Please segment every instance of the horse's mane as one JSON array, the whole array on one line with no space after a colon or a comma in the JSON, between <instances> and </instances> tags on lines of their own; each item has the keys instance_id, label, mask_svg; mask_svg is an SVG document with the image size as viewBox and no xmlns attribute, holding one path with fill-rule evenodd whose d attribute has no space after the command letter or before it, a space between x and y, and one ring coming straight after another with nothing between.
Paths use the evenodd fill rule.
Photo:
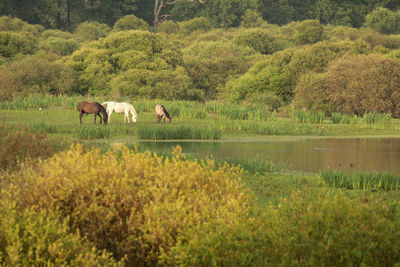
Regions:
<instances>
[{"instance_id":1,"label":"horse's mane","mask_svg":"<svg viewBox=\"0 0 400 267\"><path fill-rule=\"evenodd\" d=\"M138 115L136 111L133 106L134 105L132 105L128 103L129 106L131 111L133 112L136 117L138 117Z\"/></svg>"},{"instance_id":2,"label":"horse's mane","mask_svg":"<svg viewBox=\"0 0 400 267\"><path fill-rule=\"evenodd\" d=\"M162 104L161 107L165 115L169 120L171 117L167 110L166 109Z\"/></svg>"},{"instance_id":3,"label":"horse's mane","mask_svg":"<svg viewBox=\"0 0 400 267\"><path fill-rule=\"evenodd\" d=\"M108 115L106 111L106 110L103 105L97 102L93 102L96 103L99 107L100 111L102 114L106 119L105 121L109 120L108 119Z\"/></svg>"}]
</instances>

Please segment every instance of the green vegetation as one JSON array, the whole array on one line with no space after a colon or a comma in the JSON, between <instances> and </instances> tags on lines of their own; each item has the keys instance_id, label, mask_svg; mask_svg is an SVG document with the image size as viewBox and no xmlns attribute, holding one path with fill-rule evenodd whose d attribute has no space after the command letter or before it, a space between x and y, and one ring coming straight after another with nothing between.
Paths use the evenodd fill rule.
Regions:
<instances>
[{"instance_id":1,"label":"green vegetation","mask_svg":"<svg viewBox=\"0 0 400 267\"><path fill-rule=\"evenodd\" d=\"M329 170L321 172L321 176L327 184L328 186L337 187L341 187L349 189L356 189L369 190L373 189L388 190L396 190L400 188L400 178L394 175L385 173L365 173L359 172L348 174L338 171Z\"/></svg>"},{"instance_id":2,"label":"green vegetation","mask_svg":"<svg viewBox=\"0 0 400 267\"><path fill-rule=\"evenodd\" d=\"M40 266L44 265L111 266L390 266L400 263L399 176L383 173L348 173L332 170L315 173L289 172L283 163L277 164L262 158L217 158L195 154L183 155L178 146L171 152L158 152L156 140L217 140L212 143L275 135L306 136L397 136L400 128L400 19L397 1L344 1L320 0L310 1L250 0L176 1L167 7L148 0L94 1L75 0L59 1L38 0L34 1L7 1L0 6L0 266ZM122 115L115 114L108 125L93 125L93 114L84 117L81 126L76 108L81 100L102 102L106 101L131 102L139 114L137 123L124 124ZM157 123L153 107L163 103L172 117L172 124ZM154 152L145 151L135 140L154 142Z\"/></svg>"},{"instance_id":3,"label":"green vegetation","mask_svg":"<svg viewBox=\"0 0 400 267\"><path fill-rule=\"evenodd\" d=\"M216 128L197 128L180 125L176 126L172 125L159 125L155 126L140 126L138 129L138 135L140 139L165 140L176 139L174 140L181 139L208 139L215 140L221 138L221 131Z\"/></svg>"}]
</instances>

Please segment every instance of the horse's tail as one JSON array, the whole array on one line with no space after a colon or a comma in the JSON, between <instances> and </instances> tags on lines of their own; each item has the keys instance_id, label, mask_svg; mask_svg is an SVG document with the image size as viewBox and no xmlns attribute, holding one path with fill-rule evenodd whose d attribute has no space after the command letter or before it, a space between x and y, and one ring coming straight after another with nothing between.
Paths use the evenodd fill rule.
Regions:
<instances>
[{"instance_id":1,"label":"horse's tail","mask_svg":"<svg viewBox=\"0 0 400 267\"><path fill-rule=\"evenodd\" d=\"M171 119L171 116L170 115L164 106L165 105L161 105L161 108L165 115L168 119Z\"/></svg>"}]
</instances>

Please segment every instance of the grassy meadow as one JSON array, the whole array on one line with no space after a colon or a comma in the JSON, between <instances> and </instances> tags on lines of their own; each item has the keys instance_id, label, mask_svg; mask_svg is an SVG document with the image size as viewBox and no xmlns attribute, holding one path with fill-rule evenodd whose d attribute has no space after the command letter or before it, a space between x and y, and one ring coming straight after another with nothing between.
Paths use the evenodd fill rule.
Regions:
<instances>
[{"instance_id":1,"label":"grassy meadow","mask_svg":"<svg viewBox=\"0 0 400 267\"><path fill-rule=\"evenodd\" d=\"M67 97L32 97L31 99L17 98L15 102L1 103L0 161L0 210L3 215L0 219L0 263L7 266L30 265L45 262L72 263L77 265L132 266L160 265L165 266L235 266L328 265L332 266L353 265L392 265L400 261L400 210L399 177L381 173L363 173L347 174L337 171L310 173L288 171L283 164L277 164L259 158L226 160L182 154L179 147L168 153L146 151L136 142L140 140L228 140L258 138L273 139L282 136L373 136L396 135L400 127L400 121L390 116L372 113L362 117L348 117L342 114L334 114L330 117L318 112L293 111L269 112L258 106L242 106L217 102L202 103L183 101L130 101L139 114L137 123L123 124L123 114L113 114L108 125L93 124L93 115L84 116L81 126L75 104L82 99ZM172 115L172 124L158 123L153 110L156 103L163 103Z\"/></svg>"}]
</instances>

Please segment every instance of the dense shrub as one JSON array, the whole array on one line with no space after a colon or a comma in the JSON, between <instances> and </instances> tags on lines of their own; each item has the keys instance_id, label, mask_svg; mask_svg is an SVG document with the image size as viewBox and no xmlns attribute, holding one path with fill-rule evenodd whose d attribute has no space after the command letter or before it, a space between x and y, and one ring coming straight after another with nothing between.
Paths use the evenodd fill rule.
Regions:
<instances>
[{"instance_id":1,"label":"dense shrub","mask_svg":"<svg viewBox=\"0 0 400 267\"><path fill-rule=\"evenodd\" d=\"M78 79L78 90L82 93L88 92L92 94L108 94L113 93L120 96L155 95L159 89L163 90L158 97L164 96L171 98L176 86L177 92L176 97L191 97L185 93L189 88L190 81L186 73L182 67L183 64L180 52L174 45L164 38L159 35L145 31L123 31L114 33L105 38L93 43L87 44L66 59L66 63L74 68Z\"/></svg>"},{"instance_id":2,"label":"dense shrub","mask_svg":"<svg viewBox=\"0 0 400 267\"><path fill-rule=\"evenodd\" d=\"M305 20L296 25L294 38L297 42L299 44L312 44L317 42L323 40L324 36L324 29L323 25L321 25L319 21L315 20Z\"/></svg>"},{"instance_id":3,"label":"dense shrub","mask_svg":"<svg viewBox=\"0 0 400 267\"><path fill-rule=\"evenodd\" d=\"M38 57L27 57L20 61L15 61L11 63L7 69L0 69L0 100L9 99L16 95L45 94L54 94L69 93L73 88L75 81L72 70L63 64L49 61Z\"/></svg>"},{"instance_id":4,"label":"dense shrub","mask_svg":"<svg viewBox=\"0 0 400 267\"><path fill-rule=\"evenodd\" d=\"M178 23L180 32L184 34L189 34L195 31L205 31L203 32L210 30L211 26L207 18L203 17L199 17L186 21Z\"/></svg>"},{"instance_id":5,"label":"dense shrub","mask_svg":"<svg viewBox=\"0 0 400 267\"><path fill-rule=\"evenodd\" d=\"M214 227L235 223L237 218L247 213L250 199L238 179L239 173L237 168L222 168L214 171L212 161L204 167L195 162L181 161L179 152L170 160L151 155L131 152L124 148L118 153L108 152L103 154L95 150L83 152L81 147L77 146L52 158L27 177L27 181L24 185L19 199L28 206L37 205L50 211L57 209L66 217L70 217L70 224L73 230L78 231L99 248L112 252L117 259L127 256L127 265L154 265L158 260L160 254L168 256L170 251L174 246L187 244L194 236L213 231Z\"/></svg>"},{"instance_id":6,"label":"dense shrub","mask_svg":"<svg viewBox=\"0 0 400 267\"><path fill-rule=\"evenodd\" d=\"M177 23L173 21L163 21L162 23L157 26L157 32L164 32L168 34L178 33L177 32L179 31L179 27Z\"/></svg>"},{"instance_id":7,"label":"dense shrub","mask_svg":"<svg viewBox=\"0 0 400 267\"><path fill-rule=\"evenodd\" d=\"M393 12L386 8L381 8L383 7L376 9L370 13L365 17L365 26L375 30L381 33L386 34L399 33L400 31L400 12Z\"/></svg>"},{"instance_id":8,"label":"dense shrub","mask_svg":"<svg viewBox=\"0 0 400 267\"><path fill-rule=\"evenodd\" d=\"M81 46L80 45L79 43L73 39L67 39L56 37L48 37L47 39L41 42L40 43L40 47L43 49L54 52L62 56L65 56L70 55Z\"/></svg>"},{"instance_id":9,"label":"dense shrub","mask_svg":"<svg viewBox=\"0 0 400 267\"><path fill-rule=\"evenodd\" d=\"M400 94L398 88L400 81L400 65L397 61L376 55L368 56L350 56L339 59L331 63L323 75L316 76L312 74L302 80L296 89L296 101L303 103L305 107L312 107L330 112L340 112L361 115L369 111L374 111L380 113L390 113L396 117L400 116Z\"/></svg>"},{"instance_id":10,"label":"dense shrub","mask_svg":"<svg viewBox=\"0 0 400 267\"><path fill-rule=\"evenodd\" d=\"M48 139L46 134L32 133L25 130L21 131L12 131L2 128L0 130L0 169L3 170L14 169L20 166L20 164L28 160L36 160L40 158L46 158L54 154L60 147L54 142Z\"/></svg>"},{"instance_id":11,"label":"dense shrub","mask_svg":"<svg viewBox=\"0 0 400 267\"><path fill-rule=\"evenodd\" d=\"M21 211L14 201L6 200L0 200L0 233L0 264L6 266L29 266L52 265L85 266L122 266L122 264L117 264L109 253L101 252L97 251L94 246L77 234L70 233L67 218L61 221L55 212L36 211L29 208Z\"/></svg>"},{"instance_id":12,"label":"dense shrub","mask_svg":"<svg viewBox=\"0 0 400 267\"><path fill-rule=\"evenodd\" d=\"M14 18L9 16L1 16L0 19L0 31L24 32L28 32L37 36L45 29L42 25L32 25L18 18Z\"/></svg>"},{"instance_id":13,"label":"dense shrub","mask_svg":"<svg viewBox=\"0 0 400 267\"><path fill-rule=\"evenodd\" d=\"M97 40L100 38L107 36L107 35L111 30L111 28L106 24L101 23L97 22L83 22L77 26L74 32L74 34L77 38L78 39L82 41L88 41Z\"/></svg>"},{"instance_id":14,"label":"dense shrub","mask_svg":"<svg viewBox=\"0 0 400 267\"><path fill-rule=\"evenodd\" d=\"M218 94L220 89L225 86L225 84L230 77L239 75L245 73L250 66L249 57L250 55L255 53L246 48L244 49L236 46L229 42L217 42L210 41L206 42L198 42L183 50L184 56L184 61L186 68L196 87L204 92L206 99L214 99Z\"/></svg>"},{"instance_id":15,"label":"dense shrub","mask_svg":"<svg viewBox=\"0 0 400 267\"><path fill-rule=\"evenodd\" d=\"M34 54L37 50L37 40L33 35L25 33L10 32L4 31L0 31L0 56L8 58L12 58L19 54L25 55L30 54Z\"/></svg>"},{"instance_id":16,"label":"dense shrub","mask_svg":"<svg viewBox=\"0 0 400 267\"><path fill-rule=\"evenodd\" d=\"M75 36L69 32L65 32L60 30L54 29L51 29L43 31L41 35L41 39L45 40L49 38L50 37L60 38L65 39L71 39Z\"/></svg>"},{"instance_id":17,"label":"dense shrub","mask_svg":"<svg viewBox=\"0 0 400 267\"><path fill-rule=\"evenodd\" d=\"M116 22L113 27L113 31L115 32L119 31L134 30L143 30L150 31L151 27L147 24L147 22L142 19L137 17L134 15L128 15L123 17Z\"/></svg>"},{"instance_id":18,"label":"dense shrub","mask_svg":"<svg viewBox=\"0 0 400 267\"><path fill-rule=\"evenodd\" d=\"M275 38L270 34L268 30L264 29L257 28L255 29L251 29L243 31L235 37L234 42L239 45L247 46L252 48L256 51L262 54L271 54L279 50L278 44Z\"/></svg>"},{"instance_id":19,"label":"dense shrub","mask_svg":"<svg viewBox=\"0 0 400 267\"><path fill-rule=\"evenodd\" d=\"M254 10L249 9L245 11L243 17L242 15L240 26L245 28L249 28L260 27L264 24L267 23L263 21L262 16L260 13Z\"/></svg>"}]
</instances>

